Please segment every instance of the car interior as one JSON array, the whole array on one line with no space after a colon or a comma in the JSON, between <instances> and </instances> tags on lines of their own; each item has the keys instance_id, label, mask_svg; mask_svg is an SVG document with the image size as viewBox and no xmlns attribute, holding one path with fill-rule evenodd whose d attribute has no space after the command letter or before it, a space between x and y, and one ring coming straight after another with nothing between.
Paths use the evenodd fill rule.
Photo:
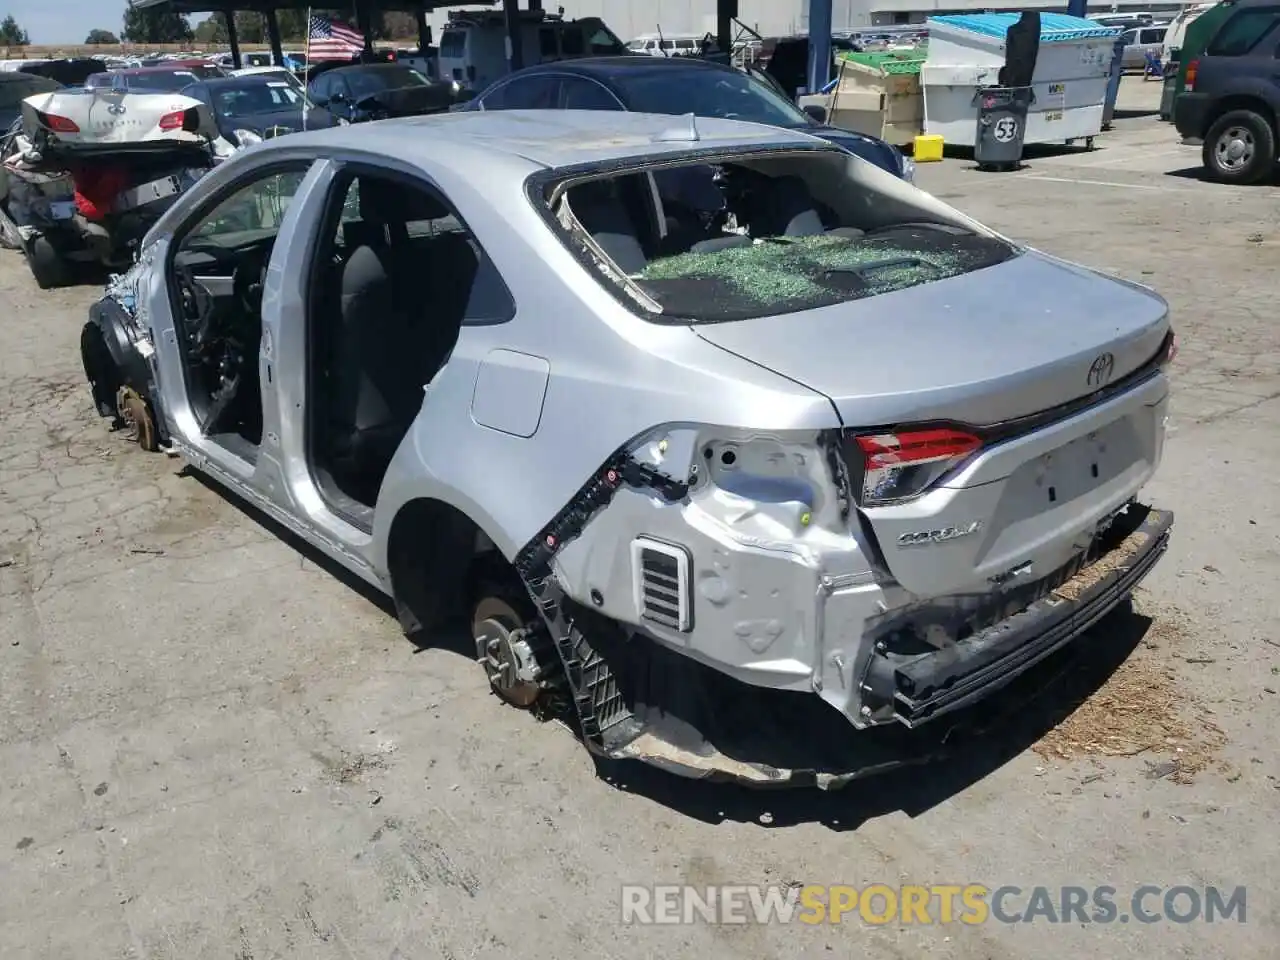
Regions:
<instances>
[{"instance_id":1,"label":"car interior","mask_svg":"<svg viewBox=\"0 0 1280 960\"><path fill-rule=\"evenodd\" d=\"M983 233L886 172L837 151L811 150L623 170L577 182L551 195L560 223L570 225L566 239L616 286L615 292L631 308L675 322L725 321L792 312L843 303L957 275L1005 260L1015 252L1007 242Z\"/></svg>"},{"instance_id":2,"label":"car interior","mask_svg":"<svg viewBox=\"0 0 1280 960\"><path fill-rule=\"evenodd\" d=\"M262 405L259 359L262 330L261 304L267 268L286 209L307 171L305 165L256 179L221 202L180 239L173 256L172 287L190 403L202 433L252 463L262 437Z\"/></svg>"},{"instance_id":3,"label":"car interior","mask_svg":"<svg viewBox=\"0 0 1280 960\"><path fill-rule=\"evenodd\" d=\"M584 182L568 190L568 202L577 220L621 270L631 276L640 272L653 260L690 253L706 253L751 246L757 238L829 235L856 238L865 233L862 227L847 225L841 213L817 198L804 178L784 170L773 176L744 165L731 164L717 165L697 164L629 174Z\"/></svg>"},{"instance_id":4,"label":"car interior","mask_svg":"<svg viewBox=\"0 0 1280 960\"><path fill-rule=\"evenodd\" d=\"M313 476L331 508L358 526L367 527L386 471L423 404L425 388L447 362L464 322L491 322L510 309L509 293L478 245L442 199L422 188L381 176L361 174L338 190L311 281L308 450Z\"/></svg>"}]
</instances>

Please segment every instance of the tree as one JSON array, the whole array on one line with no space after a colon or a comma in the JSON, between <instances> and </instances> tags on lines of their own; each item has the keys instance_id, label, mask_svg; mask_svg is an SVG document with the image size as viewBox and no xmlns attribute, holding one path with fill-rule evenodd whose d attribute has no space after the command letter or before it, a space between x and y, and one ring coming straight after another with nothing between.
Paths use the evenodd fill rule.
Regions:
<instances>
[{"instance_id":1,"label":"tree","mask_svg":"<svg viewBox=\"0 0 1280 960\"><path fill-rule=\"evenodd\" d=\"M404 12L388 12L381 15L381 29L375 32L380 39L404 39L417 37L417 20L413 14Z\"/></svg>"},{"instance_id":2,"label":"tree","mask_svg":"<svg viewBox=\"0 0 1280 960\"><path fill-rule=\"evenodd\" d=\"M248 11L239 11L234 15L239 43L258 44L267 42L265 17L259 13Z\"/></svg>"},{"instance_id":3,"label":"tree","mask_svg":"<svg viewBox=\"0 0 1280 960\"><path fill-rule=\"evenodd\" d=\"M283 40L297 42L305 41L307 33L307 15L305 10L278 10L277 15L278 22Z\"/></svg>"},{"instance_id":4,"label":"tree","mask_svg":"<svg viewBox=\"0 0 1280 960\"><path fill-rule=\"evenodd\" d=\"M131 1L124 12L122 36L124 40L135 43L189 43L195 36L185 15L154 7L140 9Z\"/></svg>"},{"instance_id":5,"label":"tree","mask_svg":"<svg viewBox=\"0 0 1280 960\"><path fill-rule=\"evenodd\" d=\"M118 44L119 40L115 34L108 30L102 29L93 29L88 34L84 44L93 45L99 45L103 44L112 45Z\"/></svg>"},{"instance_id":6,"label":"tree","mask_svg":"<svg viewBox=\"0 0 1280 960\"><path fill-rule=\"evenodd\" d=\"M0 23L0 45L7 46L27 46L31 41L26 31L20 27L12 15L8 15Z\"/></svg>"},{"instance_id":7,"label":"tree","mask_svg":"<svg viewBox=\"0 0 1280 960\"><path fill-rule=\"evenodd\" d=\"M196 27L194 32L195 40L201 44L209 46L218 46L227 44L228 36L224 19L221 14L215 13L206 18Z\"/></svg>"}]
</instances>

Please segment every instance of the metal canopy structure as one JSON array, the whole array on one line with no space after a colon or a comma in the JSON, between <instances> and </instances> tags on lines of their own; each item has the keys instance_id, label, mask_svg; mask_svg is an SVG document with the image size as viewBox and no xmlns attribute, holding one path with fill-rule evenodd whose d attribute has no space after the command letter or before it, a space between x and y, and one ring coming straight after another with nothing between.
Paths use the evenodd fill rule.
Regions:
<instances>
[{"instance_id":1,"label":"metal canopy structure","mask_svg":"<svg viewBox=\"0 0 1280 960\"><path fill-rule=\"evenodd\" d=\"M493 6L500 2L504 11L508 36L509 66L513 70L523 67L523 46L520 33L519 0L348 0L356 15L357 24L365 37L366 49L370 48L374 14L384 12L404 12L416 14L420 49L425 49L431 42L424 14L443 7L476 6ZM273 57L278 62L282 61L281 41L276 10L307 10L317 5L315 0L133 0L135 6L142 9L160 8L179 13L221 13L225 18L233 61L238 68L241 61L234 17L236 11L258 12L264 16ZM818 91L829 81L831 50L830 38L833 0L809 0L809 90ZM732 49L732 23L738 15L738 0L717 0L717 45L726 53ZM525 0L527 10L542 10L543 0ZM652 3L654 0L632 0L638 3Z\"/></svg>"},{"instance_id":2,"label":"metal canopy structure","mask_svg":"<svg viewBox=\"0 0 1280 960\"><path fill-rule=\"evenodd\" d=\"M278 63L284 61L277 14L278 10L308 10L316 6L316 0L133 0L133 6L139 9L157 8L180 14L197 13L223 14L234 64L237 68L242 64L234 14L241 11L261 13L264 17L273 58ZM384 12L400 12L416 14L420 48L428 47L430 37L425 18L425 13L447 6L458 6L458 0L349 0L359 26L365 37L367 50L370 46L374 14ZM463 0L470 6L493 5L497 0ZM530 0L532 6L540 6L539 0ZM516 0L505 0L513 5Z\"/></svg>"}]
</instances>

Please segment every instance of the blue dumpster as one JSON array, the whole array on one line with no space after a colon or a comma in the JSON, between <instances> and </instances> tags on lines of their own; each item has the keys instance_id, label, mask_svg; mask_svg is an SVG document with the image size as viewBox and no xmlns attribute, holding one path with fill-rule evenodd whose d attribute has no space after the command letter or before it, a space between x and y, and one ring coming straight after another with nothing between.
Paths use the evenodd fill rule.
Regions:
<instances>
[{"instance_id":1,"label":"blue dumpster","mask_svg":"<svg viewBox=\"0 0 1280 960\"><path fill-rule=\"evenodd\" d=\"M1123 54L1125 45L1122 34L1116 39L1113 51L1113 57L1104 102L1104 106L1101 130L1111 130L1114 111L1119 91L1122 76Z\"/></svg>"}]
</instances>

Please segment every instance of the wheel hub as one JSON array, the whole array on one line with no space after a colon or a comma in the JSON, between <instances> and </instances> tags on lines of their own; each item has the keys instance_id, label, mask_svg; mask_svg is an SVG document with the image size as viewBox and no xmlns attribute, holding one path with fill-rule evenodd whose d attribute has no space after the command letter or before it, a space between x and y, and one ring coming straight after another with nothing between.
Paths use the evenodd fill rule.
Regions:
<instances>
[{"instance_id":1,"label":"wheel hub","mask_svg":"<svg viewBox=\"0 0 1280 960\"><path fill-rule=\"evenodd\" d=\"M483 667L495 693L511 705L523 708L532 706L541 691L540 677L542 673L524 628L513 628L503 619L491 617L475 622L473 628L478 660Z\"/></svg>"},{"instance_id":2,"label":"wheel hub","mask_svg":"<svg viewBox=\"0 0 1280 960\"><path fill-rule=\"evenodd\" d=\"M130 427L136 441L142 449L150 451L157 449L155 427L150 412L144 399L130 386L121 386L117 395L117 411L120 418Z\"/></svg>"},{"instance_id":3,"label":"wheel hub","mask_svg":"<svg viewBox=\"0 0 1280 960\"><path fill-rule=\"evenodd\" d=\"M1226 166L1234 168L1247 164L1252 158L1253 152L1253 143L1252 138L1248 132L1239 128L1231 128L1224 132L1218 143L1218 152L1222 163Z\"/></svg>"}]
</instances>

